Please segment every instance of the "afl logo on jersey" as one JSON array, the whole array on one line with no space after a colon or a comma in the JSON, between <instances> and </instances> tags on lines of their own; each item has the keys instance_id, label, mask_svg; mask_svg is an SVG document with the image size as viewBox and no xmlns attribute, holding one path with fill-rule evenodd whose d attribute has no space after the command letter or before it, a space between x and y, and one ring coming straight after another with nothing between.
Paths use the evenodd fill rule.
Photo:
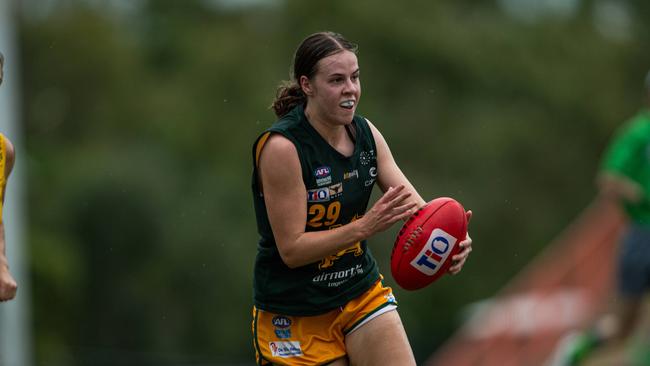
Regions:
<instances>
[{"instance_id":1,"label":"afl logo on jersey","mask_svg":"<svg viewBox=\"0 0 650 366\"><path fill-rule=\"evenodd\" d=\"M330 167L326 166L322 166L320 167L319 167L314 170L314 174L316 178L316 182L318 186L322 186L324 185L331 184L332 180Z\"/></svg>"},{"instance_id":2,"label":"afl logo on jersey","mask_svg":"<svg viewBox=\"0 0 650 366\"><path fill-rule=\"evenodd\" d=\"M331 169L327 166L321 166L323 167L316 168L314 172L315 177L318 178L323 178L329 176L331 173Z\"/></svg>"}]
</instances>

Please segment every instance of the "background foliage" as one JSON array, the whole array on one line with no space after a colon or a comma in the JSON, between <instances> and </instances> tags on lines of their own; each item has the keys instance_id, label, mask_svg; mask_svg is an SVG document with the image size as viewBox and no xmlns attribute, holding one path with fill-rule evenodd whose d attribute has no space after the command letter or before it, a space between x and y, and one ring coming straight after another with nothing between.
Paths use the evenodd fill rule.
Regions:
<instances>
[{"instance_id":1,"label":"background foliage","mask_svg":"<svg viewBox=\"0 0 650 366\"><path fill-rule=\"evenodd\" d=\"M594 195L593 179L604 143L617 126L643 103L641 81L649 65L649 5L643 0L620 2L628 11L623 23L607 1L577 1L565 12L539 6L553 1L445 1L404 3L391 1L268 2L141 0L136 2L50 1L48 8L29 1L21 7L20 36L24 127L27 149L19 155L28 172L30 274L32 278L36 361L44 365L252 364L250 325L252 267L257 241L250 189L250 146L255 137L275 119L268 107L279 81L287 78L294 47L308 34L325 29L339 32L360 45L363 95L359 110L383 131L399 164L425 197L453 196L475 212L470 230L475 250L462 274L413 293L396 289L400 310L418 360L425 360L458 325L464 306L493 295L575 217ZM373 238L371 246L390 285L389 258L396 227ZM528 5L528 16L513 12L513 4Z\"/></svg>"}]
</instances>

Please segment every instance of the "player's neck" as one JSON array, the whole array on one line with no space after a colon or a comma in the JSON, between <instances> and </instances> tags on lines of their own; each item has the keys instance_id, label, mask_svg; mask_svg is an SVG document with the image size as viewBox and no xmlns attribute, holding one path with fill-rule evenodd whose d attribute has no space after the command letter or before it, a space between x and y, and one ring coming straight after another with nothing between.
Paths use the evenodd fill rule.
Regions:
<instances>
[{"instance_id":1,"label":"player's neck","mask_svg":"<svg viewBox=\"0 0 650 366\"><path fill-rule=\"evenodd\" d=\"M323 139L335 149L345 156L349 156L354 149L354 143L350 138L345 129L345 125L332 123L323 118L319 118L319 114L306 108L305 111L305 115L308 121L323 138Z\"/></svg>"},{"instance_id":2,"label":"player's neck","mask_svg":"<svg viewBox=\"0 0 650 366\"><path fill-rule=\"evenodd\" d=\"M337 144L342 139L346 138L347 136L344 125L332 123L323 118L313 111L308 108L304 111L308 121L324 139L333 145Z\"/></svg>"}]
</instances>

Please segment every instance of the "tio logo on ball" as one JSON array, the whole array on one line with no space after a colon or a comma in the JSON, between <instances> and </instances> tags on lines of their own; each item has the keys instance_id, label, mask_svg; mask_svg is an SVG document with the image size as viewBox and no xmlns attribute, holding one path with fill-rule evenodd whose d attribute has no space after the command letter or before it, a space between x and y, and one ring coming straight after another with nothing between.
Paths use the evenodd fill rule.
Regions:
<instances>
[{"instance_id":1,"label":"tio logo on ball","mask_svg":"<svg viewBox=\"0 0 650 366\"><path fill-rule=\"evenodd\" d=\"M457 241L457 239L443 230L436 227L432 232L427 242L413 259L410 264L419 271L429 276L436 274L451 252L451 250Z\"/></svg>"}]
</instances>

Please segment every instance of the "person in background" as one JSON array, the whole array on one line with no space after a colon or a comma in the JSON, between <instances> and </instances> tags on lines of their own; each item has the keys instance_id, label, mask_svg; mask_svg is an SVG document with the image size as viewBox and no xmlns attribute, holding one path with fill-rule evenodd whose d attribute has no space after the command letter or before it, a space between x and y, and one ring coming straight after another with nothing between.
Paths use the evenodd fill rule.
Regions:
<instances>
[{"instance_id":1,"label":"person in background","mask_svg":"<svg viewBox=\"0 0 650 366\"><path fill-rule=\"evenodd\" d=\"M5 235L3 209L7 182L15 161L15 154L13 144L0 132L0 302L8 301L14 298L17 290L17 284L10 272L5 249ZM4 56L0 52L0 85L2 84L3 78Z\"/></svg>"},{"instance_id":2,"label":"person in background","mask_svg":"<svg viewBox=\"0 0 650 366\"><path fill-rule=\"evenodd\" d=\"M599 319L588 331L571 334L564 341L560 365L579 365L596 349L605 345L614 345L628 340L641 319L644 298L650 288L650 70L645 77L645 105L638 113L619 128L605 150L600 171L597 177L597 184L601 198L610 201L622 209L627 221L620 243L616 266L616 277L617 297L611 312ZM647 344L634 347L631 357L633 364L650 365L650 352Z\"/></svg>"},{"instance_id":3,"label":"person in background","mask_svg":"<svg viewBox=\"0 0 650 366\"><path fill-rule=\"evenodd\" d=\"M299 46L294 55L292 82L282 85L272 106L279 120L257 138L253 147L253 170L252 185L258 230L260 237L254 272L254 303L252 328L258 365L415 365L415 359L397 309L397 303L390 287L386 287L366 240L397 222L406 219L425 203L397 165L383 136L371 122L355 113L361 94L360 72L356 52L357 46L335 32L320 32L308 36ZM459 273L471 251L471 240L460 240L462 251L454 257L450 273ZM367 210L372 190L376 183L384 194Z\"/></svg>"}]
</instances>

